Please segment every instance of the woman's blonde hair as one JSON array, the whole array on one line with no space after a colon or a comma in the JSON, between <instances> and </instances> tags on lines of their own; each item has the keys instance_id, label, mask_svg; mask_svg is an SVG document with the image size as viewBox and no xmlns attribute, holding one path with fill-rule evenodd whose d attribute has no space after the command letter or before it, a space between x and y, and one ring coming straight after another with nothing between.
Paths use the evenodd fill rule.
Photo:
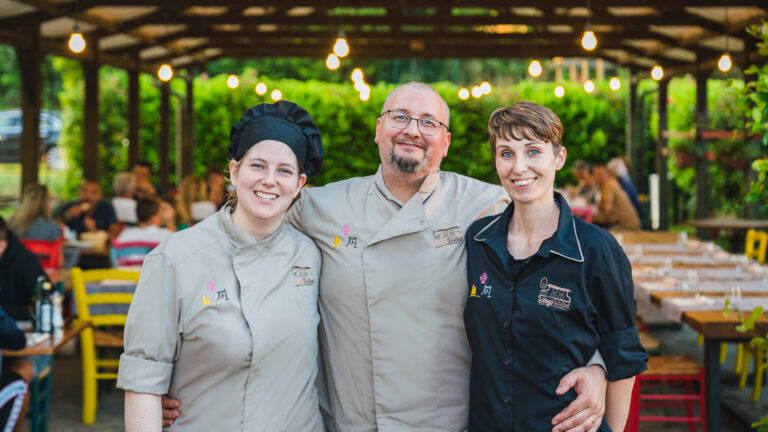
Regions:
<instances>
[{"instance_id":1,"label":"woman's blonde hair","mask_svg":"<svg viewBox=\"0 0 768 432\"><path fill-rule=\"evenodd\" d=\"M22 200L18 210L8 219L8 225L10 229L19 235L25 233L38 218L52 219L49 198L49 193L47 187L38 183L29 183L24 187L22 195Z\"/></svg>"},{"instance_id":2,"label":"woman's blonde hair","mask_svg":"<svg viewBox=\"0 0 768 432\"><path fill-rule=\"evenodd\" d=\"M193 174L187 174L182 181L179 197L177 201L177 212L179 219L187 223L192 223L194 222L191 217L191 205L195 202L208 200L205 183Z\"/></svg>"}]
</instances>

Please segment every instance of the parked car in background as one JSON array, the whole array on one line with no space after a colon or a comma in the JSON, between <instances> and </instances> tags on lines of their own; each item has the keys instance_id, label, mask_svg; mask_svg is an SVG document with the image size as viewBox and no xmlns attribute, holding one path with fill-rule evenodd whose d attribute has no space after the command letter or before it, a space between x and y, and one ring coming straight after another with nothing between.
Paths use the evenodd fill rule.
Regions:
<instances>
[{"instance_id":1,"label":"parked car in background","mask_svg":"<svg viewBox=\"0 0 768 432\"><path fill-rule=\"evenodd\" d=\"M20 162L20 158L22 123L22 114L20 109L0 110L0 163L15 163ZM62 125L59 113L55 111L42 111L40 114L39 134L40 138L40 155L43 155L56 145Z\"/></svg>"}]
</instances>

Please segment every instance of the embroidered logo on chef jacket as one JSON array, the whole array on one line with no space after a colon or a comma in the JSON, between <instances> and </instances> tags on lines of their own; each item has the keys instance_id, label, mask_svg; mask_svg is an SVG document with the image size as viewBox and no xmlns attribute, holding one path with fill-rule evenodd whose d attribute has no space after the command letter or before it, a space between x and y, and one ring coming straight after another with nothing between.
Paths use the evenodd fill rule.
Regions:
<instances>
[{"instance_id":1,"label":"embroidered logo on chef jacket","mask_svg":"<svg viewBox=\"0 0 768 432\"><path fill-rule=\"evenodd\" d=\"M294 266L292 270L293 281L296 286L301 286L310 285L310 286L314 284L314 275L310 267L304 267Z\"/></svg>"},{"instance_id":2,"label":"embroidered logo on chef jacket","mask_svg":"<svg viewBox=\"0 0 768 432\"><path fill-rule=\"evenodd\" d=\"M347 247L358 248L358 241L357 236L350 236L350 229L349 225L345 224L342 228L342 236L337 235L335 236L332 244L334 247L338 247L342 246Z\"/></svg>"},{"instance_id":3,"label":"embroidered logo on chef jacket","mask_svg":"<svg viewBox=\"0 0 768 432\"><path fill-rule=\"evenodd\" d=\"M488 278L487 273L485 272L480 275L479 279L481 283L482 290L480 294L477 294L477 288L475 284L472 285L471 291L469 297L482 297L491 298L492 285L487 285L485 284Z\"/></svg>"},{"instance_id":4,"label":"embroidered logo on chef jacket","mask_svg":"<svg viewBox=\"0 0 768 432\"><path fill-rule=\"evenodd\" d=\"M543 277L540 282L541 291L538 296L538 304L549 308L550 307L567 311L570 309L572 300L570 296L571 290L548 283L547 277Z\"/></svg>"},{"instance_id":5,"label":"embroidered logo on chef jacket","mask_svg":"<svg viewBox=\"0 0 768 432\"><path fill-rule=\"evenodd\" d=\"M436 230L432 230L433 240L433 247L436 248L445 246L450 245L461 244L463 241L463 235L459 227L452 227L448 228Z\"/></svg>"}]
</instances>

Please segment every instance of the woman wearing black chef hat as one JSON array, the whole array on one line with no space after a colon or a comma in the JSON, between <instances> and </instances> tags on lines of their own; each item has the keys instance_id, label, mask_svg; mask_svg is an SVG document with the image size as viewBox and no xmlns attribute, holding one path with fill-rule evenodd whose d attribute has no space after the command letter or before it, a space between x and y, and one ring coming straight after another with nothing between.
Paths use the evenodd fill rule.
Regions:
<instances>
[{"instance_id":1,"label":"woman wearing black chef hat","mask_svg":"<svg viewBox=\"0 0 768 432\"><path fill-rule=\"evenodd\" d=\"M322 431L322 425L314 383L317 375L317 326L319 319L316 303L321 260L319 251L310 239L283 222L283 215L310 176L318 172L324 159L320 134L308 113L293 102L283 101L251 107L231 129L229 147L231 181L235 189L229 202L220 211L191 228L175 234L147 256L126 324L125 351L120 360L118 387L126 390L126 430L131 431L161 430L161 394L180 401L184 410L167 431L227 430L280 431Z\"/></svg>"}]
</instances>

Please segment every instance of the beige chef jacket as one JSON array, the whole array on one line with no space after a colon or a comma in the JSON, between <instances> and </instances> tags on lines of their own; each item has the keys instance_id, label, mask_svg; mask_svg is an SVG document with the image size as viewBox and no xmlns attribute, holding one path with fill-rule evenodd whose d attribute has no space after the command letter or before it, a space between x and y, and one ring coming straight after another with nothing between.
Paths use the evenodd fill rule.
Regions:
<instances>
[{"instance_id":1,"label":"beige chef jacket","mask_svg":"<svg viewBox=\"0 0 768 432\"><path fill-rule=\"evenodd\" d=\"M375 431L457 431L467 427L470 351L466 338L462 316L464 302L468 292L463 236L474 219L503 211L510 199L502 188L448 172L430 175L424 181L419 192L406 203L399 202L386 188L380 169L374 176L350 179L325 186L303 190L301 198L289 212L287 220L315 240L323 254L320 299L321 324L320 341L325 367L333 426L342 432Z\"/></svg>"},{"instance_id":2,"label":"beige chef jacket","mask_svg":"<svg viewBox=\"0 0 768 432\"><path fill-rule=\"evenodd\" d=\"M117 387L141 393L167 394L181 402L181 416L167 431L288 431L323 431L315 383L317 372L317 328L319 317L316 305L321 265L320 253L312 241L286 224L266 239L259 240L233 225L227 206L190 229L176 233L146 257L125 328L125 353L121 356Z\"/></svg>"}]
</instances>

